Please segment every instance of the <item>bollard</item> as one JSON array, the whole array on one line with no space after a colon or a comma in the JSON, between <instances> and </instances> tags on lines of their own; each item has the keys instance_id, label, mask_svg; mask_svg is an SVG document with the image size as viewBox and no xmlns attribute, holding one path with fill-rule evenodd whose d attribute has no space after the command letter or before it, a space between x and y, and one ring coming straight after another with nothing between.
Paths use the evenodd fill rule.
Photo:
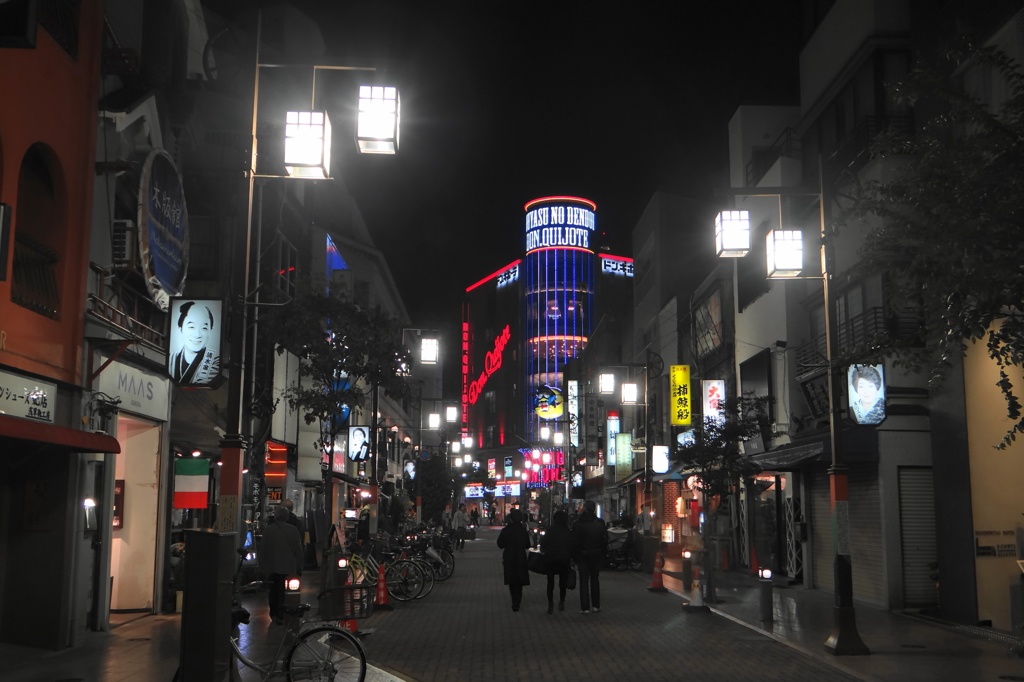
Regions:
<instances>
[{"instance_id":1,"label":"bollard","mask_svg":"<svg viewBox=\"0 0 1024 682\"><path fill-rule=\"evenodd\" d=\"M691 585L693 581L692 556L691 551L687 550L682 553L682 586Z\"/></svg>"},{"instance_id":2,"label":"bollard","mask_svg":"<svg viewBox=\"0 0 1024 682\"><path fill-rule=\"evenodd\" d=\"M773 584L771 578L772 574L770 569L765 568L758 570L759 578L758 582L760 591L760 621L764 623L769 623L773 622L773 614L774 610L773 597Z\"/></svg>"}]
</instances>

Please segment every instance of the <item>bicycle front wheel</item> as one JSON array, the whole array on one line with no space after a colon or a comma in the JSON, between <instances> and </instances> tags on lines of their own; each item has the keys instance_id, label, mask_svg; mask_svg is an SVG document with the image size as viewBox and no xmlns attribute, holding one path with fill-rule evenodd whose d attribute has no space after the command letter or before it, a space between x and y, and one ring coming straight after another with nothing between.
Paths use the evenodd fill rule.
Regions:
<instances>
[{"instance_id":1,"label":"bicycle front wheel","mask_svg":"<svg viewBox=\"0 0 1024 682\"><path fill-rule=\"evenodd\" d=\"M388 592L394 598L400 601L408 601L416 598L422 589L424 582L424 577L419 566L410 561L400 561L388 567L385 575Z\"/></svg>"},{"instance_id":2,"label":"bicycle front wheel","mask_svg":"<svg viewBox=\"0 0 1024 682\"><path fill-rule=\"evenodd\" d=\"M363 682L366 674L366 660L364 651L358 639L349 632L333 626L320 626L300 634L297 641L290 651L286 660L286 669L291 681L336 682Z\"/></svg>"}]
</instances>

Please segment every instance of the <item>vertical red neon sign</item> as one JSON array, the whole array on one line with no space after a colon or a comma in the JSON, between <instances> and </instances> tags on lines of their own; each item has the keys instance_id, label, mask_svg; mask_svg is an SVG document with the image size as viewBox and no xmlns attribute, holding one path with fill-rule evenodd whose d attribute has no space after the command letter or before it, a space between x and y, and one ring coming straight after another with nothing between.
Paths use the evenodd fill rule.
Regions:
<instances>
[{"instance_id":1,"label":"vertical red neon sign","mask_svg":"<svg viewBox=\"0 0 1024 682\"><path fill-rule=\"evenodd\" d=\"M468 427L469 391L469 326L468 322L463 322L462 327L462 430L465 432Z\"/></svg>"}]
</instances>

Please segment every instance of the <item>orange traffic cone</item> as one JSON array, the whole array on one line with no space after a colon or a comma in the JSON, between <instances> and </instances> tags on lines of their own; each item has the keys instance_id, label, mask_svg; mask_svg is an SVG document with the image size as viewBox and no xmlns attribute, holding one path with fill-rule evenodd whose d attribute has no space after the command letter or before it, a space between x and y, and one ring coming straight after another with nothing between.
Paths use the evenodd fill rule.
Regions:
<instances>
[{"instance_id":1,"label":"orange traffic cone","mask_svg":"<svg viewBox=\"0 0 1024 682\"><path fill-rule=\"evenodd\" d=\"M663 586L662 569L664 565L664 559L661 552L657 552L655 559L651 585L647 589L652 592L665 592L668 590Z\"/></svg>"},{"instance_id":2,"label":"orange traffic cone","mask_svg":"<svg viewBox=\"0 0 1024 682\"><path fill-rule=\"evenodd\" d=\"M390 603L385 574L385 570L382 566L378 572L378 578L376 591L374 608L378 610L393 610L394 606Z\"/></svg>"}]
</instances>

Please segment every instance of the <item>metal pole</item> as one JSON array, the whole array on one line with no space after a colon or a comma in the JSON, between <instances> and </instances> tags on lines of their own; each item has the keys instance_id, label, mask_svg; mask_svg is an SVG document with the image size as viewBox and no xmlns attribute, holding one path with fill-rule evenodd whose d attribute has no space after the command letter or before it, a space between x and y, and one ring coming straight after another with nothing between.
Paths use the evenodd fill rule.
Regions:
<instances>
[{"instance_id":1,"label":"metal pole","mask_svg":"<svg viewBox=\"0 0 1024 682\"><path fill-rule=\"evenodd\" d=\"M824 183L822 159L819 154L819 180L821 192L819 200L823 294L826 313L826 339L828 371L830 436L832 452L832 464L829 470L834 551L834 588L835 600L833 630L824 645L825 651L834 655L865 655L870 653L860 637L856 627L853 594L849 523L848 486L843 459L842 424L840 415L843 380L841 368L835 363L839 353L838 317L833 285L835 270L835 252L832 238L827 229L826 211L830 214Z\"/></svg>"}]
</instances>

